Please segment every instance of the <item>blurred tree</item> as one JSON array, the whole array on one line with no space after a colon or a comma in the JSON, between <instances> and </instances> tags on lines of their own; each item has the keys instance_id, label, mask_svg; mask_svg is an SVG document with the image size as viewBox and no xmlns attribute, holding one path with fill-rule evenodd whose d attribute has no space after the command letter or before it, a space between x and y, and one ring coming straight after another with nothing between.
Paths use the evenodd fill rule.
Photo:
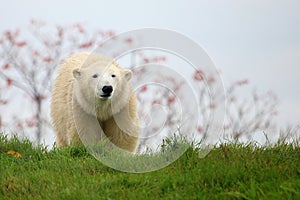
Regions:
<instances>
[{"instance_id":1,"label":"blurred tree","mask_svg":"<svg viewBox=\"0 0 300 200\"><path fill-rule=\"evenodd\" d=\"M32 20L29 27L29 32L19 30L5 31L0 38L0 54L1 58L0 63L1 70L0 75L2 85L13 86L9 89L18 89L18 94L15 95L16 98L21 98L22 94L29 98L34 110L32 116L24 119L15 116L15 127L23 130L26 127L35 128L36 138L40 143L43 125L50 125L49 120L46 116L43 105L44 101L49 100L52 85L56 69L60 62L70 54L80 51L88 51L94 49L104 38L115 34L111 31L97 31L91 33L80 24L76 24L69 26L51 26L41 21ZM22 99L19 103L25 103Z\"/></svg>"},{"instance_id":2,"label":"blurred tree","mask_svg":"<svg viewBox=\"0 0 300 200\"><path fill-rule=\"evenodd\" d=\"M273 92L259 93L255 90L251 93L246 91L251 90L249 81L246 79L239 80L232 83L225 88L225 97L220 95L217 90L216 85L216 77L211 76L201 69L198 69L190 72L190 78L195 84L197 91L197 101L199 109L199 120L197 125L194 129L197 134L189 136L189 139L199 141L208 139L213 132L207 132L211 126L210 121L213 117L213 113L221 103L226 102L225 115L222 138L214 138L216 142L222 139L235 140L246 139L251 140L253 135L258 132L276 131L276 125L274 119L277 114L277 108L278 100L276 96ZM147 145L152 144L152 149L158 146L165 137L172 137L174 133L181 134L183 130L178 130L178 125L185 120L178 116L182 114L177 101L185 99L181 104L188 104L190 97L186 97L186 91L188 82L180 80L165 73L156 72L156 80L163 80L165 84L172 87L164 87L156 88L151 84L140 87L137 91L137 97L140 105L139 110L141 119L147 127L143 129L142 136L139 147L139 151L145 150ZM161 52L148 55L142 52L135 52L132 56L131 63L132 69L135 73L138 79L149 72L144 68L136 68L133 66L142 66L146 64L163 64L168 65L168 61L169 57ZM165 117L163 118L154 115L156 114L161 115L161 107L158 111L153 107L158 104L163 106ZM152 137L158 131L164 132L163 137L159 137L158 133L156 137ZM160 123L152 123L156 120L162 121ZM209 90L213 88L214 92ZM240 94L243 90L243 95Z\"/></svg>"}]
</instances>

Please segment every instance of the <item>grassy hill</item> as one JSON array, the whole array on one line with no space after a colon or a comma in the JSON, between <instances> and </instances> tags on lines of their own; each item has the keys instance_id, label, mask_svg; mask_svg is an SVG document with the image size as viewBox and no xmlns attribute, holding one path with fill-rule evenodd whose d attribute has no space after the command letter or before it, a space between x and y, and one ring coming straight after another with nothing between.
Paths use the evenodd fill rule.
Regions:
<instances>
[{"instance_id":1,"label":"grassy hill","mask_svg":"<svg viewBox=\"0 0 300 200\"><path fill-rule=\"evenodd\" d=\"M83 147L71 147L63 149L56 149L49 151L42 147L35 147L28 141L20 141L15 138L10 140L4 137L0 137L0 199L300 199L300 146L280 143L272 147L260 148L251 145L225 144L212 150L206 157L201 159L198 151L190 148L175 162L167 167L157 171L140 174L135 174L119 172L104 165L87 153Z\"/></svg>"}]
</instances>

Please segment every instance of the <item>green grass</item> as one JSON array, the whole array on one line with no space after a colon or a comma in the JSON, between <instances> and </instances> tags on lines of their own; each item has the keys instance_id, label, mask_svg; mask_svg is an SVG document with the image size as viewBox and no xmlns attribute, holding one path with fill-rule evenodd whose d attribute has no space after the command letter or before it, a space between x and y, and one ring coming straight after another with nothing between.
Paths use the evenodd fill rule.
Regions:
<instances>
[{"instance_id":1,"label":"green grass","mask_svg":"<svg viewBox=\"0 0 300 200\"><path fill-rule=\"evenodd\" d=\"M35 147L28 141L20 141L15 138L9 140L4 137L0 137L0 199L300 199L300 145L295 145L280 143L271 147L259 148L254 145L226 144L214 149L204 158L199 158L199 150L189 149L176 161L167 167L157 171L139 174L128 173L117 171L106 166L99 162L82 147L71 147L49 151L42 147ZM6 154L10 149L22 154L21 158Z\"/></svg>"}]
</instances>

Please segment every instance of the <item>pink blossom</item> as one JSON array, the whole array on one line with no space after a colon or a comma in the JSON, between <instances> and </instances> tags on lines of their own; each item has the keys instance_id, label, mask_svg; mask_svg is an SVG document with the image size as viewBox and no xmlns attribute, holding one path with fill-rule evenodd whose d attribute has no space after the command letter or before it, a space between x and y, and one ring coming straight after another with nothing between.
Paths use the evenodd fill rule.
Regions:
<instances>
[{"instance_id":1,"label":"pink blossom","mask_svg":"<svg viewBox=\"0 0 300 200\"><path fill-rule=\"evenodd\" d=\"M80 45L79 48L88 48L92 46L93 44L93 42L91 41Z\"/></svg>"},{"instance_id":2,"label":"pink blossom","mask_svg":"<svg viewBox=\"0 0 300 200\"><path fill-rule=\"evenodd\" d=\"M0 104L4 105L8 104L8 101L6 100L0 100Z\"/></svg>"},{"instance_id":3,"label":"pink blossom","mask_svg":"<svg viewBox=\"0 0 300 200\"><path fill-rule=\"evenodd\" d=\"M12 80L8 78L7 77L6 82L8 87L11 86L12 82Z\"/></svg>"},{"instance_id":4,"label":"pink blossom","mask_svg":"<svg viewBox=\"0 0 300 200\"><path fill-rule=\"evenodd\" d=\"M245 80L241 80L236 82L238 86L239 85L240 86L245 85L249 83L248 79L243 79Z\"/></svg>"},{"instance_id":5,"label":"pink blossom","mask_svg":"<svg viewBox=\"0 0 300 200\"><path fill-rule=\"evenodd\" d=\"M204 78L204 72L201 70L197 70L194 72L193 79L197 81L202 81Z\"/></svg>"},{"instance_id":6,"label":"pink blossom","mask_svg":"<svg viewBox=\"0 0 300 200\"><path fill-rule=\"evenodd\" d=\"M142 87L140 91L141 92L146 92L148 88L147 85L146 85L142 86Z\"/></svg>"},{"instance_id":7,"label":"pink blossom","mask_svg":"<svg viewBox=\"0 0 300 200\"><path fill-rule=\"evenodd\" d=\"M27 43L24 41L20 42L18 42L17 41L16 46L21 47L25 46Z\"/></svg>"},{"instance_id":8,"label":"pink blossom","mask_svg":"<svg viewBox=\"0 0 300 200\"><path fill-rule=\"evenodd\" d=\"M133 42L132 38L127 38L126 37L125 42L130 44L131 43Z\"/></svg>"},{"instance_id":9,"label":"pink blossom","mask_svg":"<svg viewBox=\"0 0 300 200\"><path fill-rule=\"evenodd\" d=\"M153 100L152 103L152 105L159 104L161 104L161 101L157 100Z\"/></svg>"},{"instance_id":10,"label":"pink blossom","mask_svg":"<svg viewBox=\"0 0 300 200\"><path fill-rule=\"evenodd\" d=\"M197 129L198 133L202 133L203 132L203 128L200 126L198 126Z\"/></svg>"},{"instance_id":11,"label":"pink blossom","mask_svg":"<svg viewBox=\"0 0 300 200\"><path fill-rule=\"evenodd\" d=\"M10 65L7 63L4 65L3 65L2 69L5 70L9 69Z\"/></svg>"},{"instance_id":12,"label":"pink blossom","mask_svg":"<svg viewBox=\"0 0 300 200\"><path fill-rule=\"evenodd\" d=\"M175 101L175 97L169 97L168 100L169 103L173 103Z\"/></svg>"},{"instance_id":13,"label":"pink blossom","mask_svg":"<svg viewBox=\"0 0 300 200\"><path fill-rule=\"evenodd\" d=\"M54 60L50 57L46 57L42 60L45 62L49 63Z\"/></svg>"}]
</instances>

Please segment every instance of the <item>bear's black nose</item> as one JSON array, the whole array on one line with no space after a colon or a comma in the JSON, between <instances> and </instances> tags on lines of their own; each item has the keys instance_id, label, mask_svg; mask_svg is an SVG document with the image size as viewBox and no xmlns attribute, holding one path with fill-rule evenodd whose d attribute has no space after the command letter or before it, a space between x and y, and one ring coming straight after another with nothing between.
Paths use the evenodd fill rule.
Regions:
<instances>
[{"instance_id":1,"label":"bear's black nose","mask_svg":"<svg viewBox=\"0 0 300 200\"><path fill-rule=\"evenodd\" d=\"M103 93L107 94L111 94L113 90L113 87L111 86L103 86L102 90L103 92Z\"/></svg>"}]
</instances>

